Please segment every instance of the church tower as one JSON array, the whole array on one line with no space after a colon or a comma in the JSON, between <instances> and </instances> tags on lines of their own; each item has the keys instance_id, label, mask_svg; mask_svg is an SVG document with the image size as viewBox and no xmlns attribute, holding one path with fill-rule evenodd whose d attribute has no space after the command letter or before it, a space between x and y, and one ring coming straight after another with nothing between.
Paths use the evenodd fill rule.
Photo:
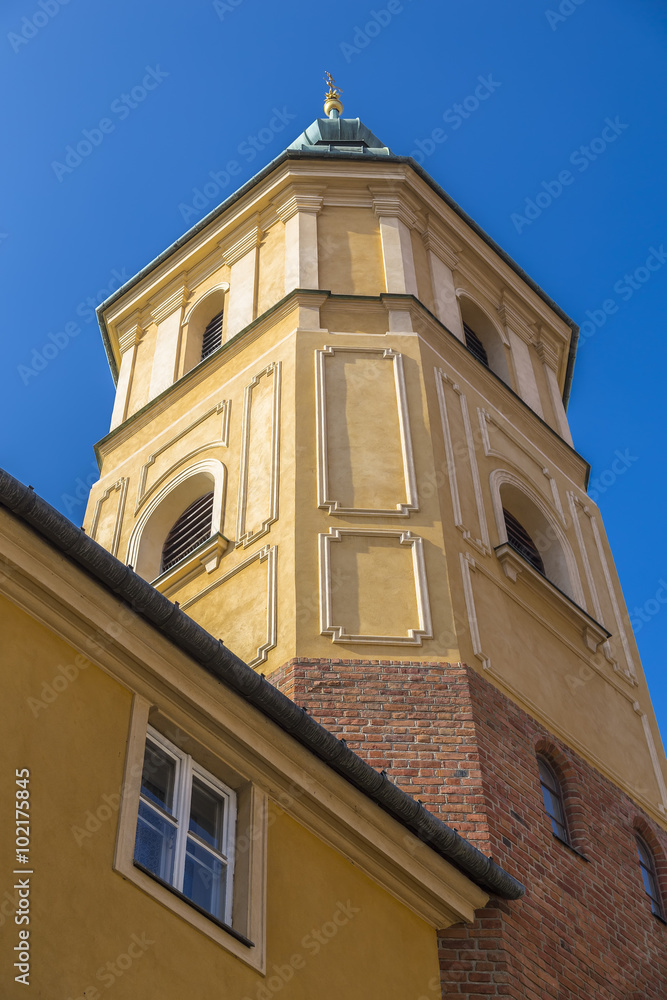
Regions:
<instances>
[{"instance_id":1,"label":"church tower","mask_svg":"<svg viewBox=\"0 0 667 1000\"><path fill-rule=\"evenodd\" d=\"M110 433L97 444L101 480L91 490L85 530L358 752L528 886L524 900L485 906L473 924L448 929L441 937L442 996L656 998L667 991L667 767L627 612L599 512L586 493L589 467L573 446L565 411L573 370L578 327L412 158L396 155L358 119L343 118L340 93L331 86L324 111L285 151L99 307L100 324L117 388Z\"/></svg>"}]
</instances>

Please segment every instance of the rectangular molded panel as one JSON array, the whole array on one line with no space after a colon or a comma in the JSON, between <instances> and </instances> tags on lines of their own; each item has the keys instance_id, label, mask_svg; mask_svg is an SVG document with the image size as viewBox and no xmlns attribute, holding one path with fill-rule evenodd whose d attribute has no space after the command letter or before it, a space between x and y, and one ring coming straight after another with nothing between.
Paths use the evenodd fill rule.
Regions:
<instances>
[{"instance_id":1,"label":"rectangular molded panel","mask_svg":"<svg viewBox=\"0 0 667 1000\"><path fill-rule=\"evenodd\" d=\"M278 504L280 389L281 366L279 362L269 365L251 380L245 389L237 527L237 544L246 546L267 533L278 515Z\"/></svg>"},{"instance_id":2,"label":"rectangular molded panel","mask_svg":"<svg viewBox=\"0 0 667 1000\"><path fill-rule=\"evenodd\" d=\"M405 516L417 508L415 478L401 354L389 350L351 347L329 348L317 352L319 484L319 506L329 509L331 513Z\"/></svg>"},{"instance_id":3,"label":"rectangular molded panel","mask_svg":"<svg viewBox=\"0 0 667 1000\"><path fill-rule=\"evenodd\" d=\"M422 638L432 636L430 613L421 539L410 532L397 530L343 528L333 529L326 535L320 535L321 606L321 630L339 642L421 645Z\"/></svg>"}]
</instances>

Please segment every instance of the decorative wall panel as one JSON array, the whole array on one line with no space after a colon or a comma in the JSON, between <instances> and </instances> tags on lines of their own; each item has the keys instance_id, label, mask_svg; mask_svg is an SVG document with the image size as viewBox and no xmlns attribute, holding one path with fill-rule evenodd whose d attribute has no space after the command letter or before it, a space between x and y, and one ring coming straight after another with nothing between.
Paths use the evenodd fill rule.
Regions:
<instances>
[{"instance_id":1,"label":"decorative wall panel","mask_svg":"<svg viewBox=\"0 0 667 1000\"><path fill-rule=\"evenodd\" d=\"M269 532L270 526L278 517L280 433L281 362L270 364L255 376L245 389L242 433L236 545L247 546Z\"/></svg>"},{"instance_id":2,"label":"decorative wall panel","mask_svg":"<svg viewBox=\"0 0 667 1000\"><path fill-rule=\"evenodd\" d=\"M418 509L417 493L402 356L391 349L344 347L328 347L316 352L316 373L318 428L318 504L332 513L344 515L405 516Z\"/></svg>"},{"instance_id":3,"label":"decorative wall panel","mask_svg":"<svg viewBox=\"0 0 667 1000\"><path fill-rule=\"evenodd\" d=\"M112 555L117 556L129 480L125 478L121 478L102 493L96 503L90 530L90 537L106 548Z\"/></svg>"},{"instance_id":4,"label":"decorative wall panel","mask_svg":"<svg viewBox=\"0 0 667 1000\"><path fill-rule=\"evenodd\" d=\"M160 448L150 455L140 471L135 514L143 504L166 480L174 470L190 460L196 455L214 446L227 446L228 442L231 405L230 400L223 400L188 425Z\"/></svg>"},{"instance_id":5,"label":"decorative wall panel","mask_svg":"<svg viewBox=\"0 0 667 1000\"><path fill-rule=\"evenodd\" d=\"M181 606L183 611L187 611L207 630L221 639L228 648L253 668L264 662L270 650L276 646L277 626L277 546L263 546ZM197 604L205 597L209 598L202 607Z\"/></svg>"},{"instance_id":6,"label":"decorative wall panel","mask_svg":"<svg viewBox=\"0 0 667 1000\"><path fill-rule=\"evenodd\" d=\"M422 539L408 531L346 528L331 528L328 534L320 534L320 578L321 632L332 636L334 642L414 645L421 645L424 638L433 638Z\"/></svg>"}]
</instances>

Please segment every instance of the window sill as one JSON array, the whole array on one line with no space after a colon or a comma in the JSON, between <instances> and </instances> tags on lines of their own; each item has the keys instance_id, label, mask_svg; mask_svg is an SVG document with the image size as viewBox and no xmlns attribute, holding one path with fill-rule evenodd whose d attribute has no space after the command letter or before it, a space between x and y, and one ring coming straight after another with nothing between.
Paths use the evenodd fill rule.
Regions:
<instances>
[{"instance_id":1,"label":"window sill","mask_svg":"<svg viewBox=\"0 0 667 1000\"><path fill-rule=\"evenodd\" d=\"M538 571L507 542L497 546L494 550L507 578L515 583L521 573L524 581L530 588L553 601L558 603L563 614L581 633L584 643L591 652L596 652L599 646L612 635L568 596Z\"/></svg>"},{"instance_id":2,"label":"window sill","mask_svg":"<svg viewBox=\"0 0 667 1000\"><path fill-rule=\"evenodd\" d=\"M230 925L220 920L192 900L169 883L157 876L147 868L135 860L133 862L134 867L177 897L213 923L247 947L251 948L255 947L254 943L237 931Z\"/></svg>"},{"instance_id":3,"label":"window sill","mask_svg":"<svg viewBox=\"0 0 667 1000\"><path fill-rule=\"evenodd\" d=\"M564 840L556 834L552 833L553 839L581 859L587 863L590 863L590 859L589 859L575 848L569 842Z\"/></svg>"},{"instance_id":4,"label":"window sill","mask_svg":"<svg viewBox=\"0 0 667 1000\"><path fill-rule=\"evenodd\" d=\"M658 914L657 914L652 911L652 916L660 923L664 926L667 926L667 920L663 917Z\"/></svg>"},{"instance_id":5,"label":"window sill","mask_svg":"<svg viewBox=\"0 0 667 1000\"><path fill-rule=\"evenodd\" d=\"M160 592L168 596L190 579L205 570L208 574L213 572L218 566L222 557L229 545L229 540L221 534L217 533L190 552L177 564L152 581L152 585Z\"/></svg>"}]
</instances>

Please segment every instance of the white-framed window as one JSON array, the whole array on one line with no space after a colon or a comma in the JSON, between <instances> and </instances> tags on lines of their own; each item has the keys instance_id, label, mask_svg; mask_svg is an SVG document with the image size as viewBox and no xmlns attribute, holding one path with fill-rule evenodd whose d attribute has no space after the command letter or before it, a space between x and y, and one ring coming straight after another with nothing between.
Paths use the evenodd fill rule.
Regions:
<instances>
[{"instance_id":1,"label":"white-framed window","mask_svg":"<svg viewBox=\"0 0 667 1000\"><path fill-rule=\"evenodd\" d=\"M224 924L231 924L233 881L234 838L236 819L236 794L153 728L148 726L144 754L133 862L143 871L171 887L202 911Z\"/></svg>"}]
</instances>

